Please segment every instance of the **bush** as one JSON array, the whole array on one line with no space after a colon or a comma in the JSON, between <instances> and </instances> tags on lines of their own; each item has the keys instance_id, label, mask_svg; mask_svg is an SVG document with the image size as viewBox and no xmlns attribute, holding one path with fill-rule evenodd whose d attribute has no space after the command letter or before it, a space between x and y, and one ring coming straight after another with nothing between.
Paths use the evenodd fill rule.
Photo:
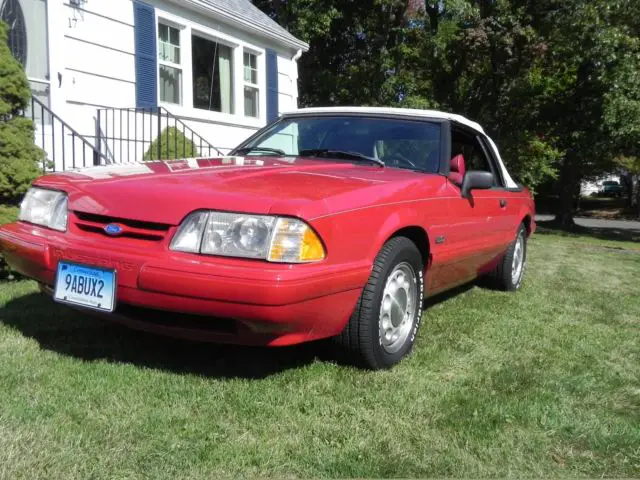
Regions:
<instances>
[{"instance_id":1,"label":"bush","mask_svg":"<svg viewBox=\"0 0 640 480\"><path fill-rule=\"evenodd\" d=\"M154 140L145 154L144 161L163 159L162 160L172 159L191 158L199 156L198 152L194 143L190 140L186 138L184 134L174 127L169 127L162 131L160 137ZM158 156L158 142L160 142L161 156Z\"/></svg>"},{"instance_id":2,"label":"bush","mask_svg":"<svg viewBox=\"0 0 640 480\"><path fill-rule=\"evenodd\" d=\"M34 144L34 129L32 120L20 116L28 104L31 93L26 75L21 64L13 58L7 43L8 39L8 29L6 23L0 21L0 201L7 203L13 203L22 197L32 182L39 174L39 165L43 158L43 151Z\"/></svg>"},{"instance_id":3,"label":"bush","mask_svg":"<svg viewBox=\"0 0 640 480\"><path fill-rule=\"evenodd\" d=\"M0 225L12 222L16 220L18 216L18 208L12 206L0 205ZM1 255L0 256L0 279L5 279L10 277L11 273L9 269Z\"/></svg>"}]
</instances>

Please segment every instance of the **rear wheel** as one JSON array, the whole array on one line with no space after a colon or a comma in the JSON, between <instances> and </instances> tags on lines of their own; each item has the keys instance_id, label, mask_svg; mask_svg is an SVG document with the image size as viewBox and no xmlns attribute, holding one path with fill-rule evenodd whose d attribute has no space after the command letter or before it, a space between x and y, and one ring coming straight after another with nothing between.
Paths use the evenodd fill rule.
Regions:
<instances>
[{"instance_id":1,"label":"rear wheel","mask_svg":"<svg viewBox=\"0 0 640 480\"><path fill-rule=\"evenodd\" d=\"M522 283L526 267L527 245L527 231L525 225L521 224L517 232L515 239L494 271L491 275L497 288L507 291L514 291L519 289Z\"/></svg>"},{"instance_id":2,"label":"rear wheel","mask_svg":"<svg viewBox=\"0 0 640 480\"><path fill-rule=\"evenodd\" d=\"M376 257L369 280L345 329L337 339L349 362L371 369L391 368L411 351L420 322L424 293L423 266L421 254L415 244L405 237L395 237L387 242Z\"/></svg>"}]
</instances>

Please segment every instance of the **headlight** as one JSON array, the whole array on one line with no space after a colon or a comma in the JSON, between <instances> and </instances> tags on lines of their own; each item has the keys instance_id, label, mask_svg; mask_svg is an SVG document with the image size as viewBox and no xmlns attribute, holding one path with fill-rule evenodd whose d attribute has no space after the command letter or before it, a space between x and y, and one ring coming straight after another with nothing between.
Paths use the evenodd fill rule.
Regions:
<instances>
[{"instance_id":1,"label":"headlight","mask_svg":"<svg viewBox=\"0 0 640 480\"><path fill-rule=\"evenodd\" d=\"M171 242L170 249L176 251L236 257L263 259L273 262L300 263L318 261L325 258L325 252L322 243L312 228L303 221L291 218L210 211L196 211L185 218Z\"/></svg>"},{"instance_id":2,"label":"headlight","mask_svg":"<svg viewBox=\"0 0 640 480\"><path fill-rule=\"evenodd\" d=\"M21 204L19 220L43 226L60 231L66 231L67 226L68 208L68 202L66 193L64 192L33 187L29 189Z\"/></svg>"}]
</instances>

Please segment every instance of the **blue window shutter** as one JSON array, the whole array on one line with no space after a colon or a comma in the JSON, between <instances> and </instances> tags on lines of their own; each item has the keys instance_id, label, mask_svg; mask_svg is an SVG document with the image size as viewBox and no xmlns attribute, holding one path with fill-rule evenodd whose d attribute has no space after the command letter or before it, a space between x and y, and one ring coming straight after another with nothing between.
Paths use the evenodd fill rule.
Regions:
<instances>
[{"instance_id":1,"label":"blue window shutter","mask_svg":"<svg viewBox=\"0 0 640 480\"><path fill-rule=\"evenodd\" d=\"M278 77L277 56L275 51L268 49L266 51L266 70L267 92L267 96L266 100L267 106L267 121L271 121L277 118L279 113L278 96Z\"/></svg>"},{"instance_id":2,"label":"blue window shutter","mask_svg":"<svg viewBox=\"0 0 640 480\"><path fill-rule=\"evenodd\" d=\"M156 108L158 103L157 59L155 10L152 6L138 1L133 1L134 15L135 61L136 83L136 106L139 108Z\"/></svg>"}]
</instances>

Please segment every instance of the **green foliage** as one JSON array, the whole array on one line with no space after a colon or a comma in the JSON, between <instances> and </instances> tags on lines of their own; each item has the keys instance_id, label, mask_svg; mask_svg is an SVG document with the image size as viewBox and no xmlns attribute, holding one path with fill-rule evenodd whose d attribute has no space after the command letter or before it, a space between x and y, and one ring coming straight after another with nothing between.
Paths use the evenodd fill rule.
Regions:
<instances>
[{"instance_id":1,"label":"green foliage","mask_svg":"<svg viewBox=\"0 0 640 480\"><path fill-rule=\"evenodd\" d=\"M33 144L34 130L33 123L28 119L20 116L30 97L30 90L26 75L21 65L13 57L7 45L7 28L6 23L0 21L0 202L16 202L26 191L39 172L39 166L43 158L43 152Z\"/></svg>"},{"instance_id":2,"label":"green foliage","mask_svg":"<svg viewBox=\"0 0 640 480\"><path fill-rule=\"evenodd\" d=\"M18 207L3 205L0 204L0 225L13 222L17 219L19 210Z\"/></svg>"},{"instance_id":3,"label":"green foliage","mask_svg":"<svg viewBox=\"0 0 640 480\"><path fill-rule=\"evenodd\" d=\"M8 27L6 22L0 21L0 116L4 117L8 115L15 116L19 114L27 105L30 95L30 90L27 78L22 65L13 57L7 43L8 41Z\"/></svg>"},{"instance_id":4,"label":"green foliage","mask_svg":"<svg viewBox=\"0 0 640 480\"><path fill-rule=\"evenodd\" d=\"M0 203L0 225L13 222L13 221L17 220L18 214L18 209L17 207L2 205ZM11 276L11 272L9 268L4 261L4 260L0 254L0 279L5 279Z\"/></svg>"},{"instance_id":5,"label":"green foliage","mask_svg":"<svg viewBox=\"0 0 640 480\"><path fill-rule=\"evenodd\" d=\"M144 156L144 161L155 160L161 160L188 158L198 157L196 145L191 140L186 138L182 132L173 127L169 127L162 131L161 135L153 141ZM161 156L158 155L158 144L160 144Z\"/></svg>"},{"instance_id":6,"label":"green foliage","mask_svg":"<svg viewBox=\"0 0 640 480\"><path fill-rule=\"evenodd\" d=\"M633 174L640 174L640 157L621 155L615 158L615 163L629 172Z\"/></svg>"},{"instance_id":7,"label":"green foliage","mask_svg":"<svg viewBox=\"0 0 640 480\"><path fill-rule=\"evenodd\" d=\"M611 78L612 87L605 95L604 114L606 127L610 136L620 144L625 154L640 156L640 144L638 140L640 136L640 81L640 57L639 38L629 39L631 51L635 50L636 55L626 54L624 60L612 71L608 73Z\"/></svg>"},{"instance_id":8,"label":"green foliage","mask_svg":"<svg viewBox=\"0 0 640 480\"><path fill-rule=\"evenodd\" d=\"M528 135L524 133L522 138L516 138L511 141L503 142L503 147L500 153L510 160L510 165L515 174L520 182L529 187L532 193L536 194L536 189L545 179L555 179L557 176L557 171L554 167L562 157L563 153L553 146L553 142L546 141L534 136Z\"/></svg>"},{"instance_id":9,"label":"green foliage","mask_svg":"<svg viewBox=\"0 0 640 480\"><path fill-rule=\"evenodd\" d=\"M33 124L31 120L23 117L15 117L10 120L0 123L0 201L13 203L24 195L34 179L39 175L43 152L33 144Z\"/></svg>"}]
</instances>

